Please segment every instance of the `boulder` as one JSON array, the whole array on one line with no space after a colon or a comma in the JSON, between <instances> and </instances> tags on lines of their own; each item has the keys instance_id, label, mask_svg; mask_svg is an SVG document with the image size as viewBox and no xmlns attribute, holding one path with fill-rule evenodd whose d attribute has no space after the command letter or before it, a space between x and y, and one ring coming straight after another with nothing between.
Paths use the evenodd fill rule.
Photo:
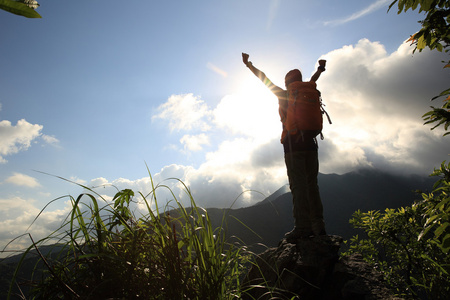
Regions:
<instances>
[{"instance_id":1,"label":"boulder","mask_svg":"<svg viewBox=\"0 0 450 300\"><path fill-rule=\"evenodd\" d=\"M353 255L345 257L339 257L339 250L344 238L334 235L329 235L289 241L282 239L277 247L268 249L257 257L244 282L249 289L248 299L271 299L275 298L290 299L296 296L302 299L332 299L359 299L363 300L382 299L398 299L389 290L383 282L382 275L364 261L360 255Z\"/></svg>"}]
</instances>

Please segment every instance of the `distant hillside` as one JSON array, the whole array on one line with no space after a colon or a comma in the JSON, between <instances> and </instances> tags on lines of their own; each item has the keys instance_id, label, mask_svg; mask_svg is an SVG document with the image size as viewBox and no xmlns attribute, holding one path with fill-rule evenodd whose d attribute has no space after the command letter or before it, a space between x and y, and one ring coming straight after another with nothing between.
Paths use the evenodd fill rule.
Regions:
<instances>
[{"instance_id":1,"label":"distant hillside","mask_svg":"<svg viewBox=\"0 0 450 300\"><path fill-rule=\"evenodd\" d=\"M437 178L410 176L406 177L393 175L373 170L361 170L342 175L332 174L319 174L319 183L322 200L324 207L324 217L328 234L337 234L347 239L357 233L349 224L349 220L354 212L359 209L363 211L374 210L379 210L383 211L387 208L396 208L412 204L414 200L420 200L420 195L415 194L415 190L430 191ZM220 226L223 214L227 214L227 231L230 236L236 235L248 245L260 243L270 247L276 246L285 233L293 228L292 205L292 197L290 193L279 193L287 188L283 187L266 199L250 207L229 210L219 209L207 209L215 226ZM241 221L259 235L260 237L253 233L234 218Z\"/></svg>"},{"instance_id":2,"label":"distant hillside","mask_svg":"<svg viewBox=\"0 0 450 300\"><path fill-rule=\"evenodd\" d=\"M0 300L7 299L11 278L12 278L17 265L22 258L22 254L18 254L4 259L0 259ZM45 268L44 264L42 262L38 262L40 257L36 250L31 250L28 254L26 258L22 263L22 267L19 272L17 277L19 282L27 282L31 277L33 270L35 278L39 278ZM49 255L50 252L54 253L53 258L57 257L56 253L63 249L56 244L54 245L41 246L39 250L43 256ZM28 292L28 287L22 286L22 290L26 295ZM17 287L14 287L14 292L19 293ZM12 299L18 299L18 297L12 297Z\"/></svg>"}]
</instances>

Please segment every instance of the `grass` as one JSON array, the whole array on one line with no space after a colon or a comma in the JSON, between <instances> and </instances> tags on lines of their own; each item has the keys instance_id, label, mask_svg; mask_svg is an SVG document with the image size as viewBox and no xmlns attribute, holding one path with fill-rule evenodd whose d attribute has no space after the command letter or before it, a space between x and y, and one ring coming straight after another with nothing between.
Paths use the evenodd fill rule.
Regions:
<instances>
[{"instance_id":1,"label":"grass","mask_svg":"<svg viewBox=\"0 0 450 300\"><path fill-rule=\"evenodd\" d=\"M254 255L241 243L232 243L225 236L225 215L222 219L222 227L212 228L210 219L206 210L197 206L187 186L179 179L170 179L177 181L184 186L185 196L189 199L190 207L186 209L167 185L155 185L151 179L152 190L147 196L140 193L136 196L132 190L126 189L117 192L112 201L108 201L88 187L75 183L87 191L76 198L68 195L73 207L60 228L45 238L35 242L30 234L32 245L25 251L14 274L8 295L8 299L13 296L13 288L26 255L33 249L37 250L41 260L35 267L35 274L30 284L28 299L226 299L240 299L244 297L252 298L248 292L261 286L243 286L242 281L254 259ZM159 207L156 192L159 188L171 192L173 207L165 206L162 212ZM129 206L134 202L136 197L145 203L146 213L138 218ZM45 256L39 253L39 247L51 241L56 243L55 252ZM62 197L48 203L36 218L54 201L60 200ZM27 298L20 285L19 289L23 299ZM40 273L43 264L45 270Z\"/></svg>"}]
</instances>

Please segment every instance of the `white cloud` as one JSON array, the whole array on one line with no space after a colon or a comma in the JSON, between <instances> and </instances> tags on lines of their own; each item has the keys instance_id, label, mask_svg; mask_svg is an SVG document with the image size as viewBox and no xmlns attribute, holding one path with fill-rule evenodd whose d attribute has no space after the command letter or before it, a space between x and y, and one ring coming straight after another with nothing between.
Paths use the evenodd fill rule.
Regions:
<instances>
[{"instance_id":1,"label":"white cloud","mask_svg":"<svg viewBox=\"0 0 450 300\"><path fill-rule=\"evenodd\" d=\"M98 178L97 178L90 181L89 186L90 187L101 187L109 185L109 183L107 179L102 177Z\"/></svg>"},{"instance_id":2,"label":"white cloud","mask_svg":"<svg viewBox=\"0 0 450 300\"><path fill-rule=\"evenodd\" d=\"M85 182L87 181L74 176L73 176L68 179L71 181L82 185L86 185L87 182Z\"/></svg>"},{"instance_id":3,"label":"white cloud","mask_svg":"<svg viewBox=\"0 0 450 300\"><path fill-rule=\"evenodd\" d=\"M195 135L185 135L180 139L180 143L183 144L185 149L191 151L199 151L203 149L203 145L209 145L209 138L206 134L202 133L203 134Z\"/></svg>"},{"instance_id":4,"label":"white cloud","mask_svg":"<svg viewBox=\"0 0 450 300\"><path fill-rule=\"evenodd\" d=\"M377 10L386 6L393 1L391 0L377 0L365 8L359 11L354 13L351 15L344 18L335 20L329 21L324 22L324 25L339 25L350 22L365 16Z\"/></svg>"},{"instance_id":5,"label":"white cloud","mask_svg":"<svg viewBox=\"0 0 450 300\"><path fill-rule=\"evenodd\" d=\"M26 207L35 202L34 200L26 200L19 197L12 197L14 198L4 199L0 199L0 211L4 212L7 211L14 209L19 209L22 207Z\"/></svg>"},{"instance_id":6,"label":"white cloud","mask_svg":"<svg viewBox=\"0 0 450 300\"><path fill-rule=\"evenodd\" d=\"M56 137L48 135L42 134L41 138L48 144L52 145L53 146L58 147L60 142L59 141Z\"/></svg>"},{"instance_id":7,"label":"white cloud","mask_svg":"<svg viewBox=\"0 0 450 300\"><path fill-rule=\"evenodd\" d=\"M282 152L282 148L278 140L278 138L265 144L256 143L254 139L246 138L240 138L223 142L219 147L217 151L208 153L205 162L196 169L190 169L185 175L185 182L190 188L199 205L206 207L230 207L234 202L233 208L247 206L263 199L264 197L257 193L247 192L246 191L254 190L263 193L267 196L278 188L287 183L287 179ZM234 204L237 197L243 192L245 192L238 200Z\"/></svg>"},{"instance_id":8,"label":"white cloud","mask_svg":"<svg viewBox=\"0 0 450 300\"><path fill-rule=\"evenodd\" d=\"M11 122L6 120L0 121L0 163L8 162L4 158L4 156L15 154L20 151L27 150L30 146L32 141L41 135L42 125L28 123L25 119L20 119L14 127Z\"/></svg>"},{"instance_id":9,"label":"white cloud","mask_svg":"<svg viewBox=\"0 0 450 300\"><path fill-rule=\"evenodd\" d=\"M39 187L40 185L38 181L34 178L30 176L24 174L18 173L13 173L15 174L9 177L5 180L6 182L11 183L15 185L29 187L33 188L35 187Z\"/></svg>"},{"instance_id":10,"label":"white cloud","mask_svg":"<svg viewBox=\"0 0 450 300\"><path fill-rule=\"evenodd\" d=\"M320 152L322 156L321 164L323 172L331 172L340 173L349 171L356 166L372 165L377 168L399 172L425 174L431 172L438 162L447 158L448 151L445 146L445 140L441 137L442 131L430 132L430 126L423 126L421 115L429 110L429 99L447 87L448 71L443 70L441 64L442 54L435 52L423 52L412 55L412 47L404 43L393 54L388 54L383 46L379 43L363 39L354 46L346 46L331 52L324 56L328 61L328 67L318 83L328 110L334 123L330 125L325 124L324 132L326 139Z\"/></svg>"},{"instance_id":11,"label":"white cloud","mask_svg":"<svg viewBox=\"0 0 450 300\"><path fill-rule=\"evenodd\" d=\"M44 210L36 220L36 218L42 209L36 207L37 201L31 198L13 197L0 199L0 228L3 228L0 232L0 250L12 240L25 233L30 233L35 241L48 236L48 234L61 226L64 219L70 211L70 201L62 199L64 208L51 210L51 205ZM22 238L16 240L8 246L6 250L17 250L28 246L32 243L26 235Z\"/></svg>"},{"instance_id":12,"label":"white cloud","mask_svg":"<svg viewBox=\"0 0 450 300\"><path fill-rule=\"evenodd\" d=\"M200 99L192 94L186 94L184 95L172 95L167 102L159 106L158 109L159 113L153 116L153 119L163 119L169 121L169 128L172 130L191 130L195 129L205 131L209 130L210 126L208 121L209 113L210 112L207 105Z\"/></svg>"}]
</instances>

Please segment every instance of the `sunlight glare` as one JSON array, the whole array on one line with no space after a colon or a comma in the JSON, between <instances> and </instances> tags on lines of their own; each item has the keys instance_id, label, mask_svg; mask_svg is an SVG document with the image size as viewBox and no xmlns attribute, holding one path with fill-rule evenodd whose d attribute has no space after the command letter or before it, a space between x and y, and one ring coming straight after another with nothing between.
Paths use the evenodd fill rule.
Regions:
<instances>
[{"instance_id":1,"label":"sunlight glare","mask_svg":"<svg viewBox=\"0 0 450 300\"><path fill-rule=\"evenodd\" d=\"M261 142L273 139L280 135L281 125L278 112L278 102L276 97L256 78L245 78L239 86L238 92L223 98L214 112L218 125L230 129L232 133L245 135Z\"/></svg>"}]
</instances>

